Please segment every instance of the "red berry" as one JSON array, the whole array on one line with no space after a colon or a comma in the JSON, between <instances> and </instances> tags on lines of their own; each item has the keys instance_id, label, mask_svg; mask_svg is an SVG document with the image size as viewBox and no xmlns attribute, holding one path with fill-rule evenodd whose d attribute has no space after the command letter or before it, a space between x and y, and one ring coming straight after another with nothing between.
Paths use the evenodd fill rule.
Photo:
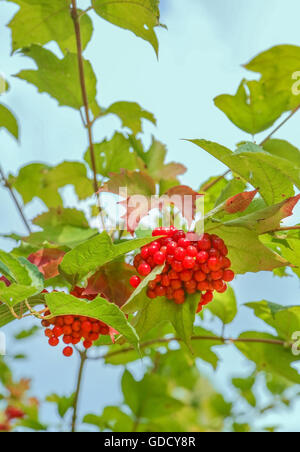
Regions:
<instances>
[{"instance_id":1,"label":"red berry","mask_svg":"<svg viewBox=\"0 0 300 452\"><path fill-rule=\"evenodd\" d=\"M207 263L203 263L205 264L201 264L201 271L205 273L205 274L209 274L211 270L209 269L211 268L209 268Z\"/></svg>"},{"instance_id":2,"label":"red berry","mask_svg":"<svg viewBox=\"0 0 300 452\"><path fill-rule=\"evenodd\" d=\"M59 344L59 339L56 337L54 336L50 338L48 342L50 346L55 347Z\"/></svg>"},{"instance_id":3,"label":"red berry","mask_svg":"<svg viewBox=\"0 0 300 452\"><path fill-rule=\"evenodd\" d=\"M155 293L157 297L162 297L166 295L166 287L160 286L159 286L155 289Z\"/></svg>"},{"instance_id":4,"label":"red berry","mask_svg":"<svg viewBox=\"0 0 300 452\"><path fill-rule=\"evenodd\" d=\"M185 270L180 273L180 277L181 281L182 281L186 282L191 280L193 276L193 273L192 272L188 270Z\"/></svg>"},{"instance_id":5,"label":"red berry","mask_svg":"<svg viewBox=\"0 0 300 452\"><path fill-rule=\"evenodd\" d=\"M174 255L175 259L179 261L183 261L184 257L185 259L186 253L186 252L184 248L178 247L177 247L174 253Z\"/></svg>"},{"instance_id":6,"label":"red berry","mask_svg":"<svg viewBox=\"0 0 300 452\"><path fill-rule=\"evenodd\" d=\"M210 257L208 261L207 262L208 268L212 271L216 271L220 269L221 267L221 265L219 259L216 257Z\"/></svg>"},{"instance_id":7,"label":"red berry","mask_svg":"<svg viewBox=\"0 0 300 452\"><path fill-rule=\"evenodd\" d=\"M182 286L182 282L179 280L173 280L172 279L171 284L172 289L176 290L181 288Z\"/></svg>"},{"instance_id":8,"label":"red berry","mask_svg":"<svg viewBox=\"0 0 300 452\"><path fill-rule=\"evenodd\" d=\"M182 262L178 261L179 260L174 260L172 263L172 267L175 272L180 273L183 269Z\"/></svg>"},{"instance_id":9,"label":"red berry","mask_svg":"<svg viewBox=\"0 0 300 452\"><path fill-rule=\"evenodd\" d=\"M178 240L178 246L184 248L188 248L190 244L190 241L189 240L185 238L182 238Z\"/></svg>"},{"instance_id":10,"label":"red berry","mask_svg":"<svg viewBox=\"0 0 300 452\"><path fill-rule=\"evenodd\" d=\"M64 316L64 324L67 325L71 325L74 321L74 317L72 316Z\"/></svg>"},{"instance_id":11,"label":"red berry","mask_svg":"<svg viewBox=\"0 0 300 452\"><path fill-rule=\"evenodd\" d=\"M229 282L233 281L233 280L235 276L234 272L231 270L225 270L223 274L223 278L222 279L227 282Z\"/></svg>"},{"instance_id":12,"label":"red berry","mask_svg":"<svg viewBox=\"0 0 300 452\"><path fill-rule=\"evenodd\" d=\"M195 280L192 280L185 282L185 288L188 289L196 289L197 287L197 282Z\"/></svg>"},{"instance_id":13,"label":"red berry","mask_svg":"<svg viewBox=\"0 0 300 452\"><path fill-rule=\"evenodd\" d=\"M151 270L151 269L150 265L144 262L145 263L141 263L138 268L138 273L142 276L146 276L150 274Z\"/></svg>"},{"instance_id":14,"label":"red berry","mask_svg":"<svg viewBox=\"0 0 300 452\"><path fill-rule=\"evenodd\" d=\"M179 274L175 271L172 268L168 274L170 280L175 280L179 279Z\"/></svg>"},{"instance_id":15,"label":"red berry","mask_svg":"<svg viewBox=\"0 0 300 452\"><path fill-rule=\"evenodd\" d=\"M83 343L84 348L87 349L91 348L93 344L92 343L91 341L87 340L86 339Z\"/></svg>"},{"instance_id":16,"label":"red berry","mask_svg":"<svg viewBox=\"0 0 300 452\"><path fill-rule=\"evenodd\" d=\"M147 297L151 299L155 299L156 297L156 292L152 290L149 290L148 288L147 293Z\"/></svg>"},{"instance_id":17,"label":"red berry","mask_svg":"<svg viewBox=\"0 0 300 452\"><path fill-rule=\"evenodd\" d=\"M186 256L183 261L183 267L186 269L192 269L195 265L196 262L194 258L190 256Z\"/></svg>"},{"instance_id":18,"label":"red berry","mask_svg":"<svg viewBox=\"0 0 300 452\"><path fill-rule=\"evenodd\" d=\"M63 338L63 342L68 345L69 344L73 343L72 342L72 336L68 336L66 334Z\"/></svg>"},{"instance_id":19,"label":"red berry","mask_svg":"<svg viewBox=\"0 0 300 452\"><path fill-rule=\"evenodd\" d=\"M188 256L195 257L197 256L197 248L193 246L189 246L186 248L187 254Z\"/></svg>"},{"instance_id":20,"label":"red berry","mask_svg":"<svg viewBox=\"0 0 300 452\"><path fill-rule=\"evenodd\" d=\"M65 347L63 350L63 355L66 357L71 357L73 355L73 351L72 347Z\"/></svg>"},{"instance_id":21,"label":"red berry","mask_svg":"<svg viewBox=\"0 0 300 452\"><path fill-rule=\"evenodd\" d=\"M177 242L182 238L185 238L186 236L185 232L183 230L179 230L175 232L173 236L174 241L178 241Z\"/></svg>"},{"instance_id":22,"label":"red berry","mask_svg":"<svg viewBox=\"0 0 300 452\"><path fill-rule=\"evenodd\" d=\"M166 256L163 252L159 251L157 251L154 255L154 263L157 265L161 265L165 262L166 258Z\"/></svg>"},{"instance_id":23,"label":"red berry","mask_svg":"<svg viewBox=\"0 0 300 452\"><path fill-rule=\"evenodd\" d=\"M206 274L201 271L196 271L194 275L194 279L198 282L202 282L206 280Z\"/></svg>"},{"instance_id":24,"label":"red berry","mask_svg":"<svg viewBox=\"0 0 300 452\"><path fill-rule=\"evenodd\" d=\"M162 286L166 287L170 286L170 280L168 276L166 275L165 274L162 278L161 283Z\"/></svg>"},{"instance_id":25,"label":"red berry","mask_svg":"<svg viewBox=\"0 0 300 452\"><path fill-rule=\"evenodd\" d=\"M130 281L130 285L134 288L137 288L139 285L141 281L141 279L137 276L136 275L131 277L129 283Z\"/></svg>"},{"instance_id":26,"label":"red berry","mask_svg":"<svg viewBox=\"0 0 300 452\"><path fill-rule=\"evenodd\" d=\"M202 305L206 305L213 301L213 292L211 291L206 292L203 296L202 294L201 301Z\"/></svg>"},{"instance_id":27,"label":"red berry","mask_svg":"<svg viewBox=\"0 0 300 452\"><path fill-rule=\"evenodd\" d=\"M219 280L223 278L223 270L220 270L212 272L211 273L210 275L212 280Z\"/></svg>"},{"instance_id":28,"label":"red berry","mask_svg":"<svg viewBox=\"0 0 300 452\"><path fill-rule=\"evenodd\" d=\"M215 257L219 258L220 256L220 255L219 251L213 248L211 248L208 253L209 253L210 258L211 257Z\"/></svg>"},{"instance_id":29,"label":"red berry","mask_svg":"<svg viewBox=\"0 0 300 452\"><path fill-rule=\"evenodd\" d=\"M149 248L149 255L152 255L153 256L158 250L159 252L160 246L159 242L156 241L150 244L148 250Z\"/></svg>"},{"instance_id":30,"label":"red berry","mask_svg":"<svg viewBox=\"0 0 300 452\"><path fill-rule=\"evenodd\" d=\"M90 321L86 321L82 323L81 327L84 333L88 333L92 331L92 323Z\"/></svg>"},{"instance_id":31,"label":"red berry","mask_svg":"<svg viewBox=\"0 0 300 452\"><path fill-rule=\"evenodd\" d=\"M51 338L53 335L53 333L51 329L46 329L44 332L45 336L49 338Z\"/></svg>"},{"instance_id":32,"label":"red berry","mask_svg":"<svg viewBox=\"0 0 300 452\"><path fill-rule=\"evenodd\" d=\"M209 256L209 254L205 251L200 251L197 255L197 261L199 264L203 264L208 260Z\"/></svg>"},{"instance_id":33,"label":"red berry","mask_svg":"<svg viewBox=\"0 0 300 452\"><path fill-rule=\"evenodd\" d=\"M24 417L25 415L25 413L21 410L18 408L12 406L8 406L5 411L5 415L7 416L8 420L16 419L20 419Z\"/></svg>"},{"instance_id":34,"label":"red berry","mask_svg":"<svg viewBox=\"0 0 300 452\"><path fill-rule=\"evenodd\" d=\"M154 237L162 235L161 232L161 228L159 227L155 229L152 231L152 236Z\"/></svg>"},{"instance_id":35,"label":"red berry","mask_svg":"<svg viewBox=\"0 0 300 452\"><path fill-rule=\"evenodd\" d=\"M63 327L63 334L68 336L72 335L72 327L67 325Z\"/></svg>"},{"instance_id":36,"label":"red berry","mask_svg":"<svg viewBox=\"0 0 300 452\"><path fill-rule=\"evenodd\" d=\"M54 336L59 337L62 335L63 335L63 329L60 327L56 326L53 328L53 332Z\"/></svg>"},{"instance_id":37,"label":"red berry","mask_svg":"<svg viewBox=\"0 0 300 452\"><path fill-rule=\"evenodd\" d=\"M81 329L81 323L78 319L76 322L75 320L73 324L72 325L72 331L75 332L79 332Z\"/></svg>"},{"instance_id":38,"label":"red berry","mask_svg":"<svg viewBox=\"0 0 300 452\"><path fill-rule=\"evenodd\" d=\"M174 241L172 241L167 244L167 253L173 255L177 247L177 243Z\"/></svg>"},{"instance_id":39,"label":"red berry","mask_svg":"<svg viewBox=\"0 0 300 452\"><path fill-rule=\"evenodd\" d=\"M213 282L213 289L214 289L219 293L223 293L227 290L227 286L222 280L218 280Z\"/></svg>"},{"instance_id":40,"label":"red berry","mask_svg":"<svg viewBox=\"0 0 300 452\"><path fill-rule=\"evenodd\" d=\"M217 250L221 251L225 244L224 245L224 241L220 238L216 236L213 236L212 240L212 244L213 248L217 249Z\"/></svg>"},{"instance_id":41,"label":"red berry","mask_svg":"<svg viewBox=\"0 0 300 452\"><path fill-rule=\"evenodd\" d=\"M200 240L198 242L198 250L201 251L206 251L210 249L211 247L211 241L208 235L206 234L204 234Z\"/></svg>"},{"instance_id":42,"label":"red berry","mask_svg":"<svg viewBox=\"0 0 300 452\"><path fill-rule=\"evenodd\" d=\"M145 261L149 256L149 249L147 245L145 248L144 246L141 250L141 256Z\"/></svg>"}]
</instances>

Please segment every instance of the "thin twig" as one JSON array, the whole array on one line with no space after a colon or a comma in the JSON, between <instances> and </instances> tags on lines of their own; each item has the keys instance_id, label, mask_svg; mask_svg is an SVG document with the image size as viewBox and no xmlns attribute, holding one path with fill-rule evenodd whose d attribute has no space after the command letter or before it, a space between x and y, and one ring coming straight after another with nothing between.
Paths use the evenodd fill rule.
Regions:
<instances>
[{"instance_id":1,"label":"thin twig","mask_svg":"<svg viewBox=\"0 0 300 452\"><path fill-rule=\"evenodd\" d=\"M263 146L271 137L279 130L300 110L300 105L297 106L285 119L260 143L260 146Z\"/></svg>"},{"instance_id":2,"label":"thin twig","mask_svg":"<svg viewBox=\"0 0 300 452\"><path fill-rule=\"evenodd\" d=\"M14 192L13 188L7 179L1 166L0 167L0 174L5 186L9 191L12 198L16 206L18 211L27 230L30 235L32 232L28 222L23 212L23 210Z\"/></svg>"},{"instance_id":3,"label":"thin twig","mask_svg":"<svg viewBox=\"0 0 300 452\"><path fill-rule=\"evenodd\" d=\"M73 20L76 38L77 50L77 54L79 74L80 83L85 114L85 125L87 129L88 133L89 149L93 174L93 179L94 189L97 199L97 203L103 227L105 230L105 225L104 220L102 216L102 211L100 201L99 189L97 177L97 173L95 151L94 146L92 129L93 123L90 117L89 104L86 85L83 58L83 54L79 16L77 6L76 0L72 0L71 16Z\"/></svg>"},{"instance_id":4,"label":"thin twig","mask_svg":"<svg viewBox=\"0 0 300 452\"><path fill-rule=\"evenodd\" d=\"M300 109L300 105L294 109L272 132L259 144L259 146L263 146L272 138L274 134L284 126ZM228 175L231 171L230 169L225 172L225 173L203 187L202 191L207 191L219 182Z\"/></svg>"},{"instance_id":5,"label":"thin twig","mask_svg":"<svg viewBox=\"0 0 300 452\"><path fill-rule=\"evenodd\" d=\"M286 342L281 340L259 338L255 339L251 338L226 338L218 336L192 336L191 339L193 341L201 340L205 341L209 341L225 343L263 343L273 345L285 346ZM127 348L108 353L98 357L88 357L89 360L103 360L111 358L121 354L131 352L135 350L134 347L129 347ZM167 344L174 341L182 342L182 339L174 337L176 338L164 338L148 341L140 345L140 349L146 348L152 345Z\"/></svg>"},{"instance_id":6,"label":"thin twig","mask_svg":"<svg viewBox=\"0 0 300 452\"><path fill-rule=\"evenodd\" d=\"M85 366L87 360L87 356L86 351L84 352L80 352L79 350L80 358L80 364L77 379L76 389L74 401L73 406L73 413L71 431L72 433L76 432L76 427L78 411L78 406L79 398L81 387L82 379Z\"/></svg>"},{"instance_id":7,"label":"thin twig","mask_svg":"<svg viewBox=\"0 0 300 452\"><path fill-rule=\"evenodd\" d=\"M272 233L288 231L300 230L300 226L298 224L297 226L283 227L269 231L268 232L268 233Z\"/></svg>"}]
</instances>

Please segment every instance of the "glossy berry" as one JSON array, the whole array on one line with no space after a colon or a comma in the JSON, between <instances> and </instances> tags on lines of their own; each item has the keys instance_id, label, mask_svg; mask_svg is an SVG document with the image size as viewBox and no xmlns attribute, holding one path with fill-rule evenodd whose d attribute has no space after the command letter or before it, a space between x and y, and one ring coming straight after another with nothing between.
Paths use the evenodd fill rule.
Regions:
<instances>
[{"instance_id":1,"label":"glossy berry","mask_svg":"<svg viewBox=\"0 0 300 452\"><path fill-rule=\"evenodd\" d=\"M233 281L235 275L233 271L231 270L225 270L223 274L223 280L227 282L229 282Z\"/></svg>"},{"instance_id":2,"label":"glossy berry","mask_svg":"<svg viewBox=\"0 0 300 452\"><path fill-rule=\"evenodd\" d=\"M73 348L71 347L65 347L63 350L63 355L66 357L71 357L73 354Z\"/></svg>"},{"instance_id":3,"label":"glossy berry","mask_svg":"<svg viewBox=\"0 0 300 452\"><path fill-rule=\"evenodd\" d=\"M54 336L50 338L49 341L48 340L50 346L55 347L59 344L59 339Z\"/></svg>"},{"instance_id":4,"label":"glossy berry","mask_svg":"<svg viewBox=\"0 0 300 452\"><path fill-rule=\"evenodd\" d=\"M141 279L137 276L136 275L131 277L129 283L130 281L130 285L134 288L137 288L139 285L141 281Z\"/></svg>"},{"instance_id":5,"label":"glossy berry","mask_svg":"<svg viewBox=\"0 0 300 452\"><path fill-rule=\"evenodd\" d=\"M162 265L165 261L166 259L166 255L162 252L161 251L157 251L154 256L154 263L157 265Z\"/></svg>"},{"instance_id":6,"label":"glossy berry","mask_svg":"<svg viewBox=\"0 0 300 452\"><path fill-rule=\"evenodd\" d=\"M149 275L151 271L151 267L147 263L143 263L139 265L138 270L138 271L141 276L145 276Z\"/></svg>"}]
</instances>

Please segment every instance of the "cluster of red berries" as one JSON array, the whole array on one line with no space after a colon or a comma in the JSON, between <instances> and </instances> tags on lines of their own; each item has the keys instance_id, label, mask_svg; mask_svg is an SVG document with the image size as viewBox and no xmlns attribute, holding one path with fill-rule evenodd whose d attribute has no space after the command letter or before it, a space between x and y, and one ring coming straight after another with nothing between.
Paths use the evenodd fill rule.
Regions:
<instances>
[{"instance_id":1,"label":"cluster of red berries","mask_svg":"<svg viewBox=\"0 0 300 452\"><path fill-rule=\"evenodd\" d=\"M8 406L5 411L5 422L1 423L0 426L0 432L9 432L12 428L11 421L15 420L16 419L22 419L25 417L25 413L20 409L16 407L12 406Z\"/></svg>"},{"instance_id":2,"label":"cluster of red berries","mask_svg":"<svg viewBox=\"0 0 300 452\"><path fill-rule=\"evenodd\" d=\"M99 339L100 335L110 335L110 329L108 325L98 320L88 317L67 315L65 316L59 316L49 320L42 320L42 326L45 327L45 336L49 338L48 342L50 346L55 347L59 344L60 340L59 338L62 337L62 342L68 346L63 349L63 355L69 357L73 355L73 350L72 345L77 345L83 339L83 345L86 350L92 347L93 343ZM83 298L94 299L96 295L91 296L81 295L84 289L77 287L70 293L76 297ZM49 310L44 313L45 317L51 315Z\"/></svg>"},{"instance_id":3,"label":"cluster of red berries","mask_svg":"<svg viewBox=\"0 0 300 452\"><path fill-rule=\"evenodd\" d=\"M150 244L143 247L140 253L134 257L134 266L142 277L147 276L157 266L164 265L163 272L148 284L147 296L152 299L164 296L178 304L183 304L187 295L201 292L201 297L197 312L201 312L202 308L213 300L213 290L223 294L227 289L227 282L231 282L234 278L234 272L230 269L231 263L227 256L228 250L223 240L216 235L204 234L198 238L193 234L186 233L182 230L178 230L174 227L168 228L157 228L152 232L153 237L163 236ZM137 288L141 281L140 276L134 276L129 280L132 287Z\"/></svg>"}]
</instances>

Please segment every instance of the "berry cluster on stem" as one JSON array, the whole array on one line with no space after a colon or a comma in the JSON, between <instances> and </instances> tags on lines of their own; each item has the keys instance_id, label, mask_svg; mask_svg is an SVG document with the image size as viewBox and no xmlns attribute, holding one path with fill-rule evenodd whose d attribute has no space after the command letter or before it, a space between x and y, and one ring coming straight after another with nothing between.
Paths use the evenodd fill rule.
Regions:
<instances>
[{"instance_id":1,"label":"berry cluster on stem","mask_svg":"<svg viewBox=\"0 0 300 452\"><path fill-rule=\"evenodd\" d=\"M149 245L144 246L141 251L134 259L134 265L140 276L147 277L155 267L164 265L162 273L149 283L147 289L147 296L152 299L159 297L166 297L178 304L183 304L187 296L200 291L201 295L197 312L201 311L203 307L213 301L213 292L224 293L227 289L227 283L234 279L234 272L230 269L231 263L228 257L228 250L223 240L215 234L204 234L198 238L193 234L186 233L182 230L178 230L174 227L168 228L158 228L153 231L152 235L159 238ZM129 280L132 287L137 288L142 280L136 275Z\"/></svg>"}]
</instances>

